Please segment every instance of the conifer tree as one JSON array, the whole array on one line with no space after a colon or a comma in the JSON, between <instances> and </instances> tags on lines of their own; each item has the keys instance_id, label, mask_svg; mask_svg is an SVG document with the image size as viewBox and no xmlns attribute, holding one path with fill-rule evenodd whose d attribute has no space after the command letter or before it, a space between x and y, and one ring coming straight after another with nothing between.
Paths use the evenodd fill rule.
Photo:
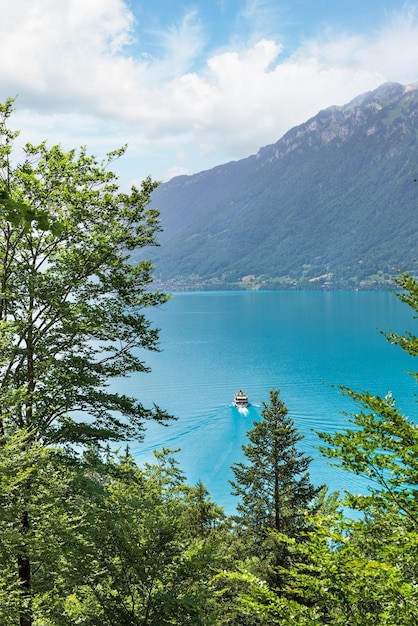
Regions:
<instances>
[{"instance_id":1,"label":"conifer tree","mask_svg":"<svg viewBox=\"0 0 418 626\"><path fill-rule=\"evenodd\" d=\"M383 397L364 391L357 391L342 386L342 393L355 401L359 410L351 416L352 427L333 434L319 433L327 445L322 448L322 452L343 468L370 479L368 492L360 495L346 493L345 503L362 513L359 519L351 522L350 533L345 529L343 549L331 555L330 575L335 576L335 556L340 559L339 570L344 572L344 585L345 601L341 612L349 609L351 620L360 605L363 615L368 611L370 623L383 624L418 624L417 597L418 582L417 557L418 517L418 465L417 461L418 441L418 429L415 420L403 415L390 391ZM409 274L401 274L396 281L401 289L395 293L400 300L410 306L414 313L418 313L418 281ZM412 332L399 333L392 331L384 334L391 343L400 347L413 357L418 356L418 336ZM350 551L356 554L355 559L351 555L343 570L340 562ZM339 601L337 597L329 602L338 608ZM373 582L370 593L366 591L370 578ZM409 373L418 381L417 371ZM359 563L361 567L361 572L355 571ZM352 581L353 562L356 566Z\"/></svg>"},{"instance_id":2,"label":"conifer tree","mask_svg":"<svg viewBox=\"0 0 418 626\"><path fill-rule=\"evenodd\" d=\"M233 464L232 469L236 478L231 483L233 487L233 494L240 497L237 507L238 514L236 518L238 533L242 540L236 550L240 557L244 557L244 568L259 576L273 589L281 594L287 577L286 571L292 566L293 551L289 549L288 538L300 543L305 540L308 527L306 514L309 509L313 510L313 500L320 490L311 484L308 470L311 458L297 448L297 444L303 437L298 431L292 419L288 417L288 409L279 397L279 390L271 390L270 395L270 404L263 402L262 417L247 434L250 443L242 447L248 462Z\"/></svg>"},{"instance_id":3,"label":"conifer tree","mask_svg":"<svg viewBox=\"0 0 418 626\"><path fill-rule=\"evenodd\" d=\"M232 466L235 478L231 483L233 487L233 494L241 497L237 507L240 524L259 537L264 537L269 529L293 535L303 526L304 513L319 490L311 484L308 469L312 459L297 448L298 442L303 438L288 415L288 409L279 397L279 390L271 390L270 395L270 404L263 402L263 408L261 412L262 421L254 422L254 426L247 434L250 443L242 447L248 463L237 463Z\"/></svg>"},{"instance_id":4,"label":"conifer tree","mask_svg":"<svg viewBox=\"0 0 418 626\"><path fill-rule=\"evenodd\" d=\"M350 497L350 503L361 509L370 507L371 510L390 511L397 509L413 527L418 532L418 494L417 490L418 476L417 454L418 446L418 430L414 421L401 413L390 391L383 398L365 391L356 391L342 386L342 393L355 401L360 408L359 412L352 415L353 428L349 428L342 432L333 434L320 433L320 437L329 445L321 450L328 457L333 459L344 468L370 479L370 496ZM409 305L415 313L418 312L418 280L405 273L396 280L402 290L395 293L401 301ZM385 336L393 344L399 346L413 357L418 356L418 337L411 332L400 334L396 332L389 332ZM418 372L409 373L418 381Z\"/></svg>"}]
</instances>

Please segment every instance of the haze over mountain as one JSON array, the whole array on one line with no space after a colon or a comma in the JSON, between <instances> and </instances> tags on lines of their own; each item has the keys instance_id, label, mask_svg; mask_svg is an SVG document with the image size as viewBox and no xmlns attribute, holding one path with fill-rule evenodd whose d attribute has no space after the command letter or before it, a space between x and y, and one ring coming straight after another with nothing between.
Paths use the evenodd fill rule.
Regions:
<instances>
[{"instance_id":1,"label":"haze over mountain","mask_svg":"<svg viewBox=\"0 0 418 626\"><path fill-rule=\"evenodd\" d=\"M418 84L404 86L397 83L386 83L377 89L359 96L345 106L330 106L300 126L293 128L274 144L261 148L256 155L189 176L179 176L160 186L153 194L153 205L159 208L164 232L160 235L161 248L151 250L157 282L171 289L198 288L337 288L380 287L399 270L414 270L417 251L418 229L418 184L413 182L418 173Z\"/></svg>"}]
</instances>

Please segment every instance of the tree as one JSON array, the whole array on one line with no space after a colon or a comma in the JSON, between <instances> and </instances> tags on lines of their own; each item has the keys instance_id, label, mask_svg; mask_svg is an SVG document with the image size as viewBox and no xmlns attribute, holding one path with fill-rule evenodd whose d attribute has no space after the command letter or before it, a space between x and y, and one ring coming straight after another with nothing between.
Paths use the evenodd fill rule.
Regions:
<instances>
[{"instance_id":1,"label":"tree","mask_svg":"<svg viewBox=\"0 0 418 626\"><path fill-rule=\"evenodd\" d=\"M322 624L362 626L366 624L372 626L411 626L417 623L418 616L416 584L407 581L399 565L404 558L401 550L395 548L397 560L389 561L384 558L384 552L374 557L364 548L368 535L363 533L363 545L359 545L359 532L353 524L330 519L325 515L315 514L306 542L300 543L288 539L289 548L293 553L293 563L287 574L287 579L281 594L270 588L262 578L245 570L219 573L224 588L238 588L234 601L229 603L234 607L233 619L229 621L230 608L227 604L223 612L228 618L218 620L217 624L243 624L250 626L277 624L284 626L318 626ZM390 540L395 546L399 538L395 536L398 528L390 529ZM412 545L416 546L416 538L410 537L410 554ZM379 541L377 535L373 540Z\"/></svg>"},{"instance_id":2,"label":"tree","mask_svg":"<svg viewBox=\"0 0 418 626\"><path fill-rule=\"evenodd\" d=\"M361 407L360 411L352 415L353 429L349 428L340 433L330 434L320 433L320 437L329 445L322 447L323 453L345 469L365 476L370 479L370 496L350 497L350 503L361 510L365 510L370 506L373 512L397 509L413 528L418 532L418 493L416 487L418 483L418 431L414 421L405 417L397 407L395 400L390 392L384 397L377 396L365 391L358 392L345 387L341 387L342 394L351 398ZM417 312L418 308L418 282L407 273L398 278L397 283L403 290L395 294ZM389 341L405 350L413 357L418 355L418 337L411 333L401 334L390 332L385 334ZM418 373L411 372L412 376L418 380Z\"/></svg>"},{"instance_id":3,"label":"tree","mask_svg":"<svg viewBox=\"0 0 418 626\"><path fill-rule=\"evenodd\" d=\"M362 514L359 520L351 525L349 536L350 540L342 554L354 549L356 556L354 563L362 563L365 573L376 573L373 585L381 591L376 597L369 623L383 624L400 623L408 625L418 621L416 590L418 586L417 550L418 522L418 430L415 422L402 414L390 392L384 397L343 387L341 392L355 401L361 409L352 415L353 427L334 434L319 433L326 445L321 449L324 454L345 469L370 479L370 488L365 495L346 494L346 503ZM416 279L406 273L396 279L401 290L395 294L416 312L418 311L418 284ZM384 334L390 342L400 347L413 357L418 355L418 337L410 332L403 334L391 332ZM357 577L357 598L361 589L361 577ZM417 372L410 372L414 378L418 380ZM361 601L365 604L366 600L363 594ZM367 587L363 579L363 591ZM385 590L383 579L388 584Z\"/></svg>"},{"instance_id":4,"label":"tree","mask_svg":"<svg viewBox=\"0 0 418 626\"><path fill-rule=\"evenodd\" d=\"M7 121L13 108L13 99L8 99L4 104L0 102L0 135L1 139L0 148L0 169L3 173L3 178L0 182L0 218L15 226L22 226L27 232L33 223L41 230L48 230L59 235L61 226L59 222L51 216L46 209L36 209L27 204L23 201L11 197L9 190L10 158L14 139L20 134L16 131L10 130L7 126Z\"/></svg>"},{"instance_id":5,"label":"tree","mask_svg":"<svg viewBox=\"0 0 418 626\"><path fill-rule=\"evenodd\" d=\"M185 493L186 500L188 504L182 522L185 528L187 528L192 537L196 537L203 539L210 537L213 533L213 531L225 524L225 515L222 508L213 502L207 489L203 483L199 480L195 486L188 487Z\"/></svg>"},{"instance_id":6,"label":"tree","mask_svg":"<svg viewBox=\"0 0 418 626\"><path fill-rule=\"evenodd\" d=\"M298 432L292 419L288 417L288 409L279 397L279 391L273 389L270 393L270 404L263 402L262 417L247 434L250 443L242 447L248 463L237 463L232 466L235 478L232 482L233 494L240 497L237 507L238 515L237 520L245 540L244 552L265 561L271 574L266 574L272 586L277 587L281 582L282 577L278 574L278 568L286 568L290 554L285 542L278 540L278 533L303 541L303 536L307 529L306 514L320 488L314 487L310 481L308 469L311 459L296 447L298 442L303 438Z\"/></svg>"},{"instance_id":7,"label":"tree","mask_svg":"<svg viewBox=\"0 0 418 626\"><path fill-rule=\"evenodd\" d=\"M74 454L72 459L64 452L35 441L27 434L19 432L7 439L1 449L0 458L0 530L2 539L0 553L0 623L5 626L15 626L20 617L20 623L37 619L46 625L58 623L55 616L62 613L62 598L79 582L80 572L78 566L83 557L91 563L95 553L91 530L103 520L102 508L104 482L97 480L91 463L79 458ZM23 586L17 575L16 558L26 559L30 569L29 586ZM29 523L26 527L20 523L23 510Z\"/></svg>"},{"instance_id":8,"label":"tree","mask_svg":"<svg viewBox=\"0 0 418 626\"><path fill-rule=\"evenodd\" d=\"M288 410L279 397L279 391L273 389L270 393L270 404L263 402L263 408L261 412L262 420L254 423L254 427L247 434L250 443L243 446L243 452L250 463L237 463L232 466L236 481L231 481L233 493L241 498L237 506L240 516L238 521L257 535L264 537L267 531L272 529L281 532L294 533L299 527L303 527L304 513L319 490L311 484L308 470L311 458L296 448L297 443L304 437L297 430L292 419L287 416Z\"/></svg>"},{"instance_id":9,"label":"tree","mask_svg":"<svg viewBox=\"0 0 418 626\"><path fill-rule=\"evenodd\" d=\"M154 419L164 422L168 415L157 407L146 408L135 398L114 392L109 387L110 379L148 370L142 359L143 351L158 349L158 332L145 317L142 309L159 305L166 300L165 294L148 292L152 268L150 261L135 262L132 257L137 248L156 244L155 235L159 229L158 212L148 206L155 183L149 178L126 194L119 190L116 176L110 169L112 162L124 154L124 148L111 152L102 163L87 154L86 149L63 151L60 146L26 144L23 163L14 165L12 146L15 134L6 127L13 108L10 100L1 106L0 147L1 210L0 215L0 444L3 448L12 437L24 432L27 450L35 441L47 446L82 449L86 444L142 438L144 419ZM32 625L30 606L31 578L30 549L25 547L16 555L20 588L24 596L20 616L20 626ZM16 522L23 536L30 534L29 504L34 489L29 475L22 491L23 498Z\"/></svg>"},{"instance_id":10,"label":"tree","mask_svg":"<svg viewBox=\"0 0 418 626\"><path fill-rule=\"evenodd\" d=\"M192 625L196 626L207 623L204 618L211 601L210 579L214 568L220 567L222 559L218 542L207 536L203 539L192 535L194 528L188 525L189 511L194 505L189 502L189 489L184 484L184 478L169 450L155 452L156 462L138 469L132 458L126 455L101 468L97 476L98 482L104 482L103 495L98 491L99 497L92 501L98 523L89 525L70 564L78 574L72 587L52 588L52 595L61 598L50 624L55 626L76 623L86 626L140 624L145 626ZM69 575L65 572L57 579L64 582Z\"/></svg>"}]
</instances>

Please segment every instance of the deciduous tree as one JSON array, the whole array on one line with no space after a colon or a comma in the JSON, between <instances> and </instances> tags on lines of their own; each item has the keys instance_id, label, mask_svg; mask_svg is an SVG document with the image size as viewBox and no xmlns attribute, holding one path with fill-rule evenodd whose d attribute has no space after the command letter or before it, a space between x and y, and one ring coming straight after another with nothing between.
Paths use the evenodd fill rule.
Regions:
<instances>
[{"instance_id":1,"label":"deciduous tree","mask_svg":"<svg viewBox=\"0 0 418 626\"><path fill-rule=\"evenodd\" d=\"M157 350L158 334L142 311L166 301L165 295L148 291L153 266L148 261L134 262L133 255L138 247L156 244L155 235L159 228L158 212L148 207L155 184L149 177L127 194L119 190L116 176L110 169L113 161L124 154L123 148L111 153L101 162L84 149L65 151L59 146L26 144L22 163L17 164L12 151L15 134L7 128L13 104L9 101L1 107L0 144L0 445L4 447L11 437L24 432L28 448L36 441L45 446L78 447L79 451L86 444L142 438L144 419L164 421L167 415L157 407L146 408L136 398L115 392L109 387L110 379L148 370L143 359L144 350ZM24 547L16 556L20 588L27 595L24 604L30 605L31 577L30 548ZM23 535L29 535L31 523L28 513L33 487L29 474L22 492L21 509L15 522ZM31 626L30 608L20 611L20 626Z\"/></svg>"}]
</instances>

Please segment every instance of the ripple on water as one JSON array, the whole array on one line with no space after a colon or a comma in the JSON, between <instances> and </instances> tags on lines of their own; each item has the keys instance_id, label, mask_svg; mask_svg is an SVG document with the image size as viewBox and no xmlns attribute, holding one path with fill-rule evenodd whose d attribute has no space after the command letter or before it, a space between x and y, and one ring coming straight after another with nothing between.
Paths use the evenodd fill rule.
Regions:
<instances>
[{"instance_id":1,"label":"ripple on water","mask_svg":"<svg viewBox=\"0 0 418 626\"><path fill-rule=\"evenodd\" d=\"M232 477L231 465L242 459L242 446L246 441L246 433L260 416L263 402L268 401L270 389L277 388L303 438L300 446L313 457L310 474L316 484L327 482L331 489L361 491L367 489L368 481L329 465L319 452L317 431L332 432L348 427L348 414L357 408L350 400L341 396L338 385L385 395L391 389L401 408L410 416L416 413L414 380L405 373L412 368L411 360L399 349L388 344L377 329L413 330L415 322L410 311L391 294L378 292L259 292L242 294L183 294L172 298L162 309L155 312L155 322L161 329L161 352L142 355L152 372L116 381L115 389L136 396L147 407L154 402L179 419L166 427L149 422L144 442L131 447L139 463L152 458L152 450L162 447L181 448L178 459L190 482L203 481L216 501L230 510L236 505L228 482ZM245 411L232 406L233 394L239 388L249 394L250 406Z\"/></svg>"}]
</instances>

